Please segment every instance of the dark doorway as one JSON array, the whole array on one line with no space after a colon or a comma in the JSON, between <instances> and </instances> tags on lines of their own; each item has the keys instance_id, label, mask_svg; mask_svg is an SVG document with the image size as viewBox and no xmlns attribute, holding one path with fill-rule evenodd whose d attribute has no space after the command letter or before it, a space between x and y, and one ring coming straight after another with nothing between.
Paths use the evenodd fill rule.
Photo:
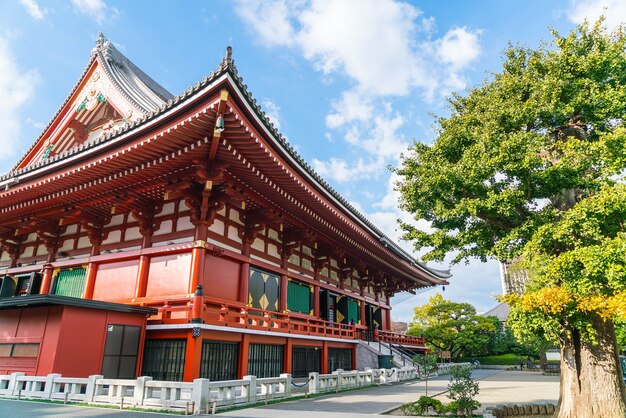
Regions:
<instances>
[{"instance_id":1,"label":"dark doorway","mask_svg":"<svg viewBox=\"0 0 626 418\"><path fill-rule=\"evenodd\" d=\"M141 327L135 326L112 324L108 324L106 338L104 354L101 373L105 378L124 379L135 379L140 335L141 335Z\"/></svg>"},{"instance_id":2,"label":"dark doorway","mask_svg":"<svg viewBox=\"0 0 626 418\"><path fill-rule=\"evenodd\" d=\"M151 376L154 380L179 381L183 381L186 344L186 339L150 339L145 341L142 376Z\"/></svg>"},{"instance_id":3,"label":"dark doorway","mask_svg":"<svg viewBox=\"0 0 626 418\"><path fill-rule=\"evenodd\" d=\"M352 362L352 349L346 348L328 348L328 368L329 374L339 369L349 371L353 369Z\"/></svg>"},{"instance_id":4,"label":"dark doorway","mask_svg":"<svg viewBox=\"0 0 626 418\"><path fill-rule=\"evenodd\" d=\"M308 377L310 372L320 372L321 366L321 347L314 347L294 346L292 349L292 377Z\"/></svg>"},{"instance_id":5,"label":"dark doorway","mask_svg":"<svg viewBox=\"0 0 626 418\"><path fill-rule=\"evenodd\" d=\"M239 343L231 342L209 341L204 341L202 346L201 365L200 377L209 379L213 381L228 380L232 380L237 379L238 365Z\"/></svg>"},{"instance_id":6,"label":"dark doorway","mask_svg":"<svg viewBox=\"0 0 626 418\"><path fill-rule=\"evenodd\" d=\"M253 375L259 378L270 377L278 377L283 371L284 345L256 344L249 344L248 361L248 374Z\"/></svg>"}]
</instances>

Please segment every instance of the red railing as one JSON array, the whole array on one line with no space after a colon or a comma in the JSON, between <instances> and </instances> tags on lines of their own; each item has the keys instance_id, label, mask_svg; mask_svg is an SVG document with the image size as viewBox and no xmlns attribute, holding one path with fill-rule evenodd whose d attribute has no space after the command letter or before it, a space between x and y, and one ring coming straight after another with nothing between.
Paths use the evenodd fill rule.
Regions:
<instances>
[{"instance_id":1,"label":"red railing","mask_svg":"<svg viewBox=\"0 0 626 418\"><path fill-rule=\"evenodd\" d=\"M367 332L367 327L359 325L331 322L301 314L289 312L285 313L252 308L238 302L226 302L204 296L203 300L202 319L204 323L212 325L272 332L346 339L362 339ZM184 298L144 304L151 305L158 309L158 313L148 319L149 324L167 324L187 322L192 318L192 305L191 300ZM373 340L402 345L424 347L424 338L411 336L380 330L373 330Z\"/></svg>"},{"instance_id":2,"label":"red railing","mask_svg":"<svg viewBox=\"0 0 626 418\"><path fill-rule=\"evenodd\" d=\"M227 303L205 297L202 315L204 323L212 325L293 334L348 339L353 340L357 338L357 332L366 328L359 325L344 324L327 321L295 313L284 313L252 308L239 303ZM158 313L148 319L149 324L158 324L179 323L184 319L186 323L192 317L192 306L189 300L171 300L165 302L165 305L157 306Z\"/></svg>"},{"instance_id":3,"label":"red railing","mask_svg":"<svg viewBox=\"0 0 626 418\"><path fill-rule=\"evenodd\" d=\"M425 343L423 338L419 337L400 334L395 333L387 331L379 330L374 330L374 341L380 341L385 342L391 344L397 344L407 346L415 346L424 347Z\"/></svg>"}]
</instances>

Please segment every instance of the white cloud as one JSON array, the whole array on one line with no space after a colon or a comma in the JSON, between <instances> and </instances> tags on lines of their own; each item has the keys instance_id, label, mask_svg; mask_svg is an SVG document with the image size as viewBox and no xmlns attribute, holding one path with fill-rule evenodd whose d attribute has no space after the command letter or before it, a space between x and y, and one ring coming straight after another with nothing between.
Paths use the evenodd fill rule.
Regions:
<instances>
[{"instance_id":1,"label":"white cloud","mask_svg":"<svg viewBox=\"0 0 626 418\"><path fill-rule=\"evenodd\" d=\"M570 4L565 13L570 21L577 24L581 23L586 19L591 23L595 22L602 14L606 19L605 24L608 28L613 29L626 20L626 2L622 0L570 0Z\"/></svg>"},{"instance_id":2,"label":"white cloud","mask_svg":"<svg viewBox=\"0 0 626 418\"><path fill-rule=\"evenodd\" d=\"M110 7L102 0L71 0L78 12L92 18L101 26L107 20L115 18L120 13L115 7Z\"/></svg>"},{"instance_id":3,"label":"white cloud","mask_svg":"<svg viewBox=\"0 0 626 418\"><path fill-rule=\"evenodd\" d=\"M344 91L340 99L332 103L333 112L326 116L326 125L330 128L338 128L349 122L357 121L364 122L368 120L372 116L374 109L371 97L368 96L354 90Z\"/></svg>"},{"instance_id":4,"label":"white cloud","mask_svg":"<svg viewBox=\"0 0 626 418\"><path fill-rule=\"evenodd\" d=\"M265 98L262 102L262 108L265 113L270 120L279 131L281 128L281 117L280 113L281 109L278 105L269 99Z\"/></svg>"},{"instance_id":5,"label":"white cloud","mask_svg":"<svg viewBox=\"0 0 626 418\"><path fill-rule=\"evenodd\" d=\"M235 10L265 46L276 47L282 46L298 52L329 80L337 76L346 78L350 86L331 102L331 108L326 118L326 125L330 130L337 131L360 158L350 164L343 157L331 159L325 162L317 160L315 166L321 174L339 182L355 181L377 175L390 163L395 163L410 143L401 133L408 117L393 110L395 99L420 91L426 101L465 87L467 82L461 71L472 63L480 54L480 31L464 27L453 27L439 39L433 38L436 27L435 18L424 16L421 10L405 2L394 0L370 0L348 1L318 0L292 2L282 1L239 0Z\"/></svg>"},{"instance_id":6,"label":"white cloud","mask_svg":"<svg viewBox=\"0 0 626 418\"><path fill-rule=\"evenodd\" d=\"M20 2L25 8L28 13L33 19L38 20L43 20L47 13L47 9L43 9L39 7L35 0L20 0Z\"/></svg>"},{"instance_id":7,"label":"white cloud","mask_svg":"<svg viewBox=\"0 0 626 418\"><path fill-rule=\"evenodd\" d=\"M442 62L450 65L456 69L462 69L472 62L477 59L481 51L479 40L480 31L472 31L464 26L450 29L438 42L437 47L437 53Z\"/></svg>"},{"instance_id":8,"label":"white cloud","mask_svg":"<svg viewBox=\"0 0 626 418\"><path fill-rule=\"evenodd\" d=\"M19 67L13 55L9 41L5 38L0 37L0 98L0 126L2 126L2 133L0 136L0 158L12 156L15 152L20 139L20 133L21 129L20 118L21 109L27 102L33 98L36 86L40 80L39 73L35 70L25 70Z\"/></svg>"},{"instance_id":9,"label":"white cloud","mask_svg":"<svg viewBox=\"0 0 626 418\"><path fill-rule=\"evenodd\" d=\"M254 31L259 37L259 41L268 46L281 45L291 45L295 42L294 33L294 29L291 22L297 11L303 6L303 2L299 1L276 0L269 2L254 0L239 0L236 7L236 12L245 22L249 24Z\"/></svg>"},{"instance_id":10,"label":"white cloud","mask_svg":"<svg viewBox=\"0 0 626 418\"><path fill-rule=\"evenodd\" d=\"M335 73L344 74L356 82L360 89L374 95L407 95L413 87L428 87L435 81L420 56L416 38L421 22L417 18L422 14L420 10L406 3L389 0L362 0L357 3L348 1L317 0L313 2L298 15L299 29L297 33L297 41L305 58L311 61L315 67L326 74Z\"/></svg>"},{"instance_id":11,"label":"white cloud","mask_svg":"<svg viewBox=\"0 0 626 418\"><path fill-rule=\"evenodd\" d=\"M338 183L344 183L356 180L372 178L381 172L380 164L376 161L367 161L360 159L350 163L343 159L336 158L332 158L327 161L322 161L317 159L313 159L312 163L314 170L324 178L333 180Z\"/></svg>"}]
</instances>

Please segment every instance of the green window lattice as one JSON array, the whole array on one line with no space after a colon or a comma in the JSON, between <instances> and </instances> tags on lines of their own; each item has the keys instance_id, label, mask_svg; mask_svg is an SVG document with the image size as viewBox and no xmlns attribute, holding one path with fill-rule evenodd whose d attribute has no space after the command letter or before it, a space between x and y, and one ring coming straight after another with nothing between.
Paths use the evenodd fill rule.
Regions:
<instances>
[{"instance_id":1,"label":"green window lattice","mask_svg":"<svg viewBox=\"0 0 626 418\"><path fill-rule=\"evenodd\" d=\"M81 298L83 292L85 277L85 268L74 268L72 269L68 269L60 270L57 276L56 281L55 294L57 295Z\"/></svg>"},{"instance_id":2,"label":"green window lattice","mask_svg":"<svg viewBox=\"0 0 626 418\"><path fill-rule=\"evenodd\" d=\"M311 293L309 285L293 281L288 281L287 304L288 310L306 314L310 314L311 308Z\"/></svg>"}]
</instances>

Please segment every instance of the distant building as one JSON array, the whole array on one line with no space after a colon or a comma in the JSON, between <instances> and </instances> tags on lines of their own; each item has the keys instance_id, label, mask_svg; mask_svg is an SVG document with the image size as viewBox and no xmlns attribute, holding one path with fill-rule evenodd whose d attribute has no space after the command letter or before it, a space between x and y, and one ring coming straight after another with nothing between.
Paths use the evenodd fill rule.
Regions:
<instances>
[{"instance_id":1,"label":"distant building","mask_svg":"<svg viewBox=\"0 0 626 418\"><path fill-rule=\"evenodd\" d=\"M398 321L399 322L391 322L391 331L395 333L402 334L406 334L406 333L408 329L408 325L406 322L402 322Z\"/></svg>"},{"instance_id":2,"label":"distant building","mask_svg":"<svg viewBox=\"0 0 626 418\"><path fill-rule=\"evenodd\" d=\"M507 321L509 314L510 310L510 306L506 303L503 302L486 312L481 315L485 317L492 316L496 316L503 324Z\"/></svg>"},{"instance_id":3,"label":"distant building","mask_svg":"<svg viewBox=\"0 0 626 418\"><path fill-rule=\"evenodd\" d=\"M510 261L505 262L500 262L500 274L503 294L508 294L512 293L521 294L525 291L526 282L528 281L528 276L526 270L515 268L513 268L514 262Z\"/></svg>"}]
</instances>

